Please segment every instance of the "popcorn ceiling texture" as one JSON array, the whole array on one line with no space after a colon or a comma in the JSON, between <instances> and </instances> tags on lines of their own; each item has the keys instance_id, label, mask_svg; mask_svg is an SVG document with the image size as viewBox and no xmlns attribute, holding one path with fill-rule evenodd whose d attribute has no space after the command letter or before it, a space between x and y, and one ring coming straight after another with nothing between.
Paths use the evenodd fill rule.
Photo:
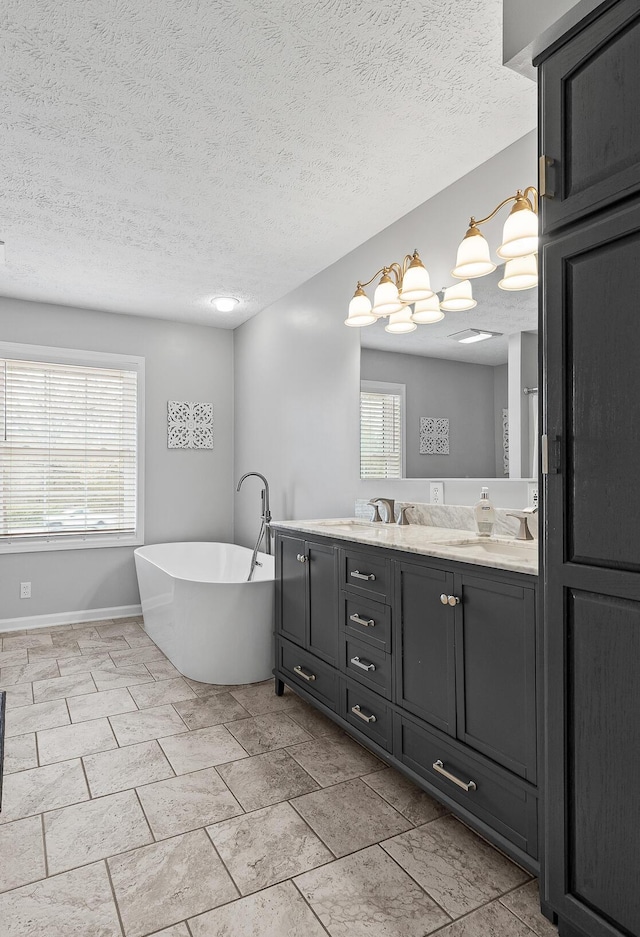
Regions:
<instances>
[{"instance_id":1,"label":"popcorn ceiling texture","mask_svg":"<svg viewBox=\"0 0 640 937\"><path fill-rule=\"evenodd\" d=\"M0 7L1 157L0 240L6 240L6 267L0 267L0 295L235 327L533 128L535 124L535 85L501 66L501 0L201 0L5 0ZM222 293L242 298L239 312L217 314L207 300Z\"/></svg>"}]
</instances>

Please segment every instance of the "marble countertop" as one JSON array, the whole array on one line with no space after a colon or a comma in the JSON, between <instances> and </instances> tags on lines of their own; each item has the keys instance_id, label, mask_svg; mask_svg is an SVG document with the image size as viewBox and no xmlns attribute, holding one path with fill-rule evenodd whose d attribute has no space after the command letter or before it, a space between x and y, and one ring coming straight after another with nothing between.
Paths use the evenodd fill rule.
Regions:
<instances>
[{"instance_id":1,"label":"marble countertop","mask_svg":"<svg viewBox=\"0 0 640 937\"><path fill-rule=\"evenodd\" d=\"M336 518L332 519L300 520L272 522L273 529L290 530L358 543L493 568L502 569L537 576L538 572L538 541L519 541L505 537L482 538L469 529L437 527L415 524L404 526L368 522L358 518Z\"/></svg>"}]
</instances>

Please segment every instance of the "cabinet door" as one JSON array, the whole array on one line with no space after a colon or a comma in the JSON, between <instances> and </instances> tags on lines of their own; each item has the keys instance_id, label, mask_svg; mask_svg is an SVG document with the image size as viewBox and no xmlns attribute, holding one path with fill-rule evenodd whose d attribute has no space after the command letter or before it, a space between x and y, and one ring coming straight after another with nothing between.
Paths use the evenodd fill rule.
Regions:
<instances>
[{"instance_id":1,"label":"cabinet door","mask_svg":"<svg viewBox=\"0 0 640 937\"><path fill-rule=\"evenodd\" d=\"M310 542L305 545L307 559L308 577L308 648L329 663L336 664L337 660L339 597L336 552L333 547Z\"/></svg>"},{"instance_id":2,"label":"cabinet door","mask_svg":"<svg viewBox=\"0 0 640 937\"><path fill-rule=\"evenodd\" d=\"M396 697L399 705L448 734L455 735L456 727L454 639L455 613L453 607L441 604L441 594L451 594L453 590L453 575L442 570L398 562L396 566L396 598L398 607L394 612L394 619L400 626L396 631Z\"/></svg>"},{"instance_id":3,"label":"cabinet door","mask_svg":"<svg viewBox=\"0 0 640 937\"><path fill-rule=\"evenodd\" d=\"M279 535L277 539L276 570L277 596L277 629L283 635L302 647L307 645L307 569L305 540ZM304 563L299 560L300 556L306 557Z\"/></svg>"},{"instance_id":4,"label":"cabinet door","mask_svg":"<svg viewBox=\"0 0 640 937\"><path fill-rule=\"evenodd\" d=\"M456 593L460 595L461 603L456 608L456 672L458 737L467 744L512 771L535 784L536 778L536 670L535 599L534 590L465 574L456 575Z\"/></svg>"},{"instance_id":5,"label":"cabinet door","mask_svg":"<svg viewBox=\"0 0 640 937\"><path fill-rule=\"evenodd\" d=\"M542 154L555 160L549 171L548 187L554 191L554 197L542 199L542 214L545 232L640 190L640 11L637 0L620 0L545 59L540 68Z\"/></svg>"}]
</instances>

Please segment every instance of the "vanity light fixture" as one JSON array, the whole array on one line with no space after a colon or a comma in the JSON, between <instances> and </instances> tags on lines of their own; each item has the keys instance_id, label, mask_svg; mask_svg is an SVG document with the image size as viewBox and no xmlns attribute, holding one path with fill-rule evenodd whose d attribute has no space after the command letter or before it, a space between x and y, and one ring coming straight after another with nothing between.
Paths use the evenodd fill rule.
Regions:
<instances>
[{"instance_id":1,"label":"vanity light fixture","mask_svg":"<svg viewBox=\"0 0 640 937\"><path fill-rule=\"evenodd\" d=\"M448 336L448 337L460 343L468 344L483 341L495 337L498 333L493 333L485 330L473 329L468 329L463 331Z\"/></svg>"},{"instance_id":2,"label":"vanity light fixture","mask_svg":"<svg viewBox=\"0 0 640 937\"><path fill-rule=\"evenodd\" d=\"M412 324L405 314L412 303L431 299L436 296L431 287L429 275L416 249L412 255L407 254L401 263L395 262L378 270L370 279L364 282L358 281L356 290L349 306L349 312L345 324L352 327L361 327L372 324L376 319L403 313L405 328L393 328L389 331L414 331L405 326ZM380 279L374 293L373 306L363 289L379 277ZM399 318L394 321L399 325Z\"/></svg>"},{"instance_id":3,"label":"vanity light fixture","mask_svg":"<svg viewBox=\"0 0 640 937\"><path fill-rule=\"evenodd\" d=\"M514 258L506 262L504 272L504 277L499 281L498 285L500 289L508 291L517 291L530 289L538 285L538 272L537 257L534 253L523 257Z\"/></svg>"},{"instance_id":4,"label":"vanity light fixture","mask_svg":"<svg viewBox=\"0 0 640 937\"><path fill-rule=\"evenodd\" d=\"M218 312L225 313L231 312L239 304L239 300L234 297L216 297L210 300Z\"/></svg>"},{"instance_id":5,"label":"vanity light fixture","mask_svg":"<svg viewBox=\"0 0 640 937\"><path fill-rule=\"evenodd\" d=\"M450 312L465 311L474 308L477 304L472 295L472 287L469 280L464 280L445 289L443 299L440 304L441 311Z\"/></svg>"},{"instance_id":6,"label":"vanity light fixture","mask_svg":"<svg viewBox=\"0 0 640 937\"><path fill-rule=\"evenodd\" d=\"M438 296L435 294L430 298L425 300L417 301L414 306L412 317L413 322L419 325L424 324L432 324L440 321L444 318L444 314L441 310Z\"/></svg>"},{"instance_id":7,"label":"vanity light fixture","mask_svg":"<svg viewBox=\"0 0 640 937\"><path fill-rule=\"evenodd\" d=\"M397 311L392 313L389 317L389 322L385 327L385 331L391 333L407 333L417 330L417 325L412 316L412 311L410 306L406 306Z\"/></svg>"}]
</instances>

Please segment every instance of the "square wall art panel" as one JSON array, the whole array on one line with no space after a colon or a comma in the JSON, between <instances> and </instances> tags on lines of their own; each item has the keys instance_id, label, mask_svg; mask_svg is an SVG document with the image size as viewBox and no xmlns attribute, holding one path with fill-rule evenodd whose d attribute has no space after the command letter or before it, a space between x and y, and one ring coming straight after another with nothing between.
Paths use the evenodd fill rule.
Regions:
<instances>
[{"instance_id":1,"label":"square wall art panel","mask_svg":"<svg viewBox=\"0 0 640 937\"><path fill-rule=\"evenodd\" d=\"M450 451L449 448L449 418L420 417L420 446L419 450L421 454L433 454L448 455Z\"/></svg>"},{"instance_id":2,"label":"square wall art panel","mask_svg":"<svg viewBox=\"0 0 640 937\"><path fill-rule=\"evenodd\" d=\"M169 449L213 449L213 403L203 402L175 401L168 401L167 417L168 421L167 436L167 444Z\"/></svg>"}]
</instances>

